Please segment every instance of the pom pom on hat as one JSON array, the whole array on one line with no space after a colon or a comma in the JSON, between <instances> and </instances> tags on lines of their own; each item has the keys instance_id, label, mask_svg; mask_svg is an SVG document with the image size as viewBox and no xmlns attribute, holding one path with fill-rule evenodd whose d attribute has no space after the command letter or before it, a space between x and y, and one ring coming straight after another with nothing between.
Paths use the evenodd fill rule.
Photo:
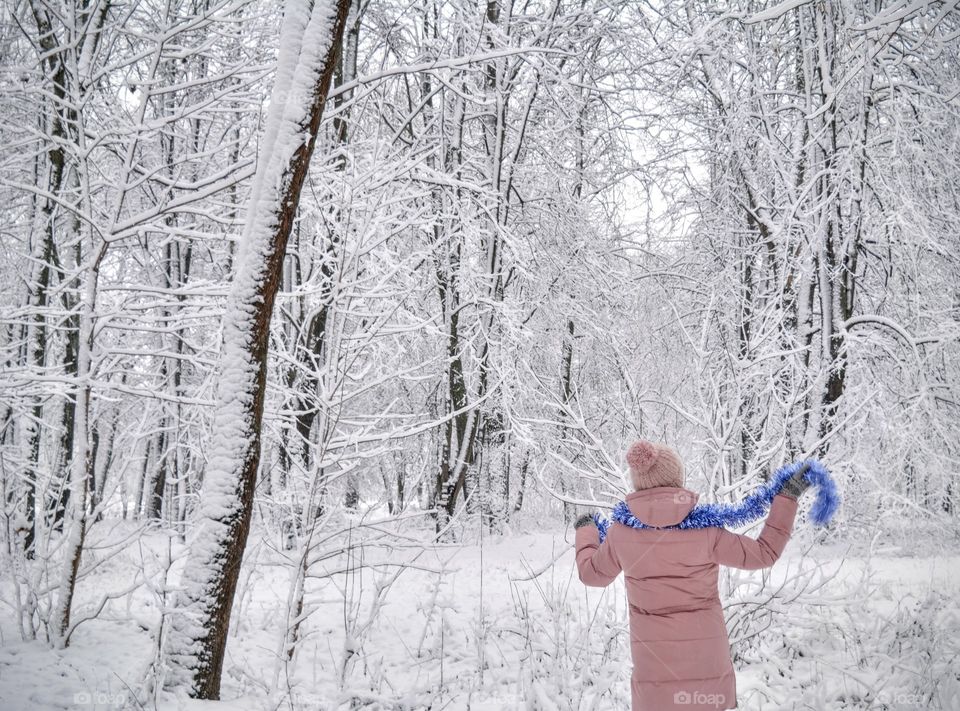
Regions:
<instances>
[{"instance_id":1,"label":"pom pom on hat","mask_svg":"<svg viewBox=\"0 0 960 711\"><path fill-rule=\"evenodd\" d=\"M628 463L631 470L640 473L646 472L657 458L658 453L655 447L652 443L645 440L635 441L629 448L626 457Z\"/></svg>"}]
</instances>

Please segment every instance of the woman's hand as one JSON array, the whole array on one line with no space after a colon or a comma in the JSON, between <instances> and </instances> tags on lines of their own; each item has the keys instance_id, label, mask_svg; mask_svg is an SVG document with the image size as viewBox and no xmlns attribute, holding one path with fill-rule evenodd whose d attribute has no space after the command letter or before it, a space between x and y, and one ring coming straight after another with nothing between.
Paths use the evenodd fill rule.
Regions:
<instances>
[{"instance_id":1,"label":"woman's hand","mask_svg":"<svg viewBox=\"0 0 960 711\"><path fill-rule=\"evenodd\" d=\"M592 525L596 525L593 516L589 514L584 514L577 519L574 524L575 529L578 529L584 526L594 524Z\"/></svg>"},{"instance_id":2,"label":"woman's hand","mask_svg":"<svg viewBox=\"0 0 960 711\"><path fill-rule=\"evenodd\" d=\"M791 478L786 481L780 493L784 494L796 500L809 488L810 484L804 475L809 468L809 464L804 464Z\"/></svg>"}]
</instances>

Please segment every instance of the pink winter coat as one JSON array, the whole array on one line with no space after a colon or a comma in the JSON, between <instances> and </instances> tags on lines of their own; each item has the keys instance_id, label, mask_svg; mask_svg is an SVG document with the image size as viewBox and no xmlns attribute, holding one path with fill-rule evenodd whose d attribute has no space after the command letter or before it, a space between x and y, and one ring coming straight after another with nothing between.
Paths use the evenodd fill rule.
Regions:
<instances>
[{"instance_id":1,"label":"pink winter coat","mask_svg":"<svg viewBox=\"0 0 960 711\"><path fill-rule=\"evenodd\" d=\"M613 522L602 546L596 526L586 525L576 530L576 559L580 580L588 586L608 586L622 570L625 576L630 615L630 633L633 667L631 682L633 711L713 711L737 707L735 676L729 648L729 641L718 591L718 565L747 569L768 568L778 559L792 532L798 501L784 494L776 495L759 538L755 539L715 527L696 529L635 529ZM700 497L694 492L680 487L656 487L629 494L625 501L634 515L646 525L661 527L677 524L685 518Z\"/></svg>"}]
</instances>

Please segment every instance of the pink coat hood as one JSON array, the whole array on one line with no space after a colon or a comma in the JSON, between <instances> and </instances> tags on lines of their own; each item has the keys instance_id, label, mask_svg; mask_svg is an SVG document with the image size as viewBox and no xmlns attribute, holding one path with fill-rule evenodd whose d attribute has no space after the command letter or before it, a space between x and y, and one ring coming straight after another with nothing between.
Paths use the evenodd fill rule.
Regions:
<instances>
[{"instance_id":1,"label":"pink coat hood","mask_svg":"<svg viewBox=\"0 0 960 711\"><path fill-rule=\"evenodd\" d=\"M699 494L686 488L665 486L646 489L629 494L625 500L633 515L646 525L658 527L672 526L678 524L688 515L699 499Z\"/></svg>"}]
</instances>

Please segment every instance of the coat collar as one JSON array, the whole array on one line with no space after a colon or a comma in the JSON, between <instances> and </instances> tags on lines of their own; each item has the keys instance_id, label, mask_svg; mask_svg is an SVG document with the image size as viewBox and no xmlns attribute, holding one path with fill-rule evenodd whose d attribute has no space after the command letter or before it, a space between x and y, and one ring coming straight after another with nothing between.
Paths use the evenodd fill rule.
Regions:
<instances>
[{"instance_id":1,"label":"coat collar","mask_svg":"<svg viewBox=\"0 0 960 711\"><path fill-rule=\"evenodd\" d=\"M659 527L676 525L685 519L696 504L699 498L699 494L683 487L662 486L645 489L631 493L626 497L625 502L634 516L646 525Z\"/></svg>"}]
</instances>

